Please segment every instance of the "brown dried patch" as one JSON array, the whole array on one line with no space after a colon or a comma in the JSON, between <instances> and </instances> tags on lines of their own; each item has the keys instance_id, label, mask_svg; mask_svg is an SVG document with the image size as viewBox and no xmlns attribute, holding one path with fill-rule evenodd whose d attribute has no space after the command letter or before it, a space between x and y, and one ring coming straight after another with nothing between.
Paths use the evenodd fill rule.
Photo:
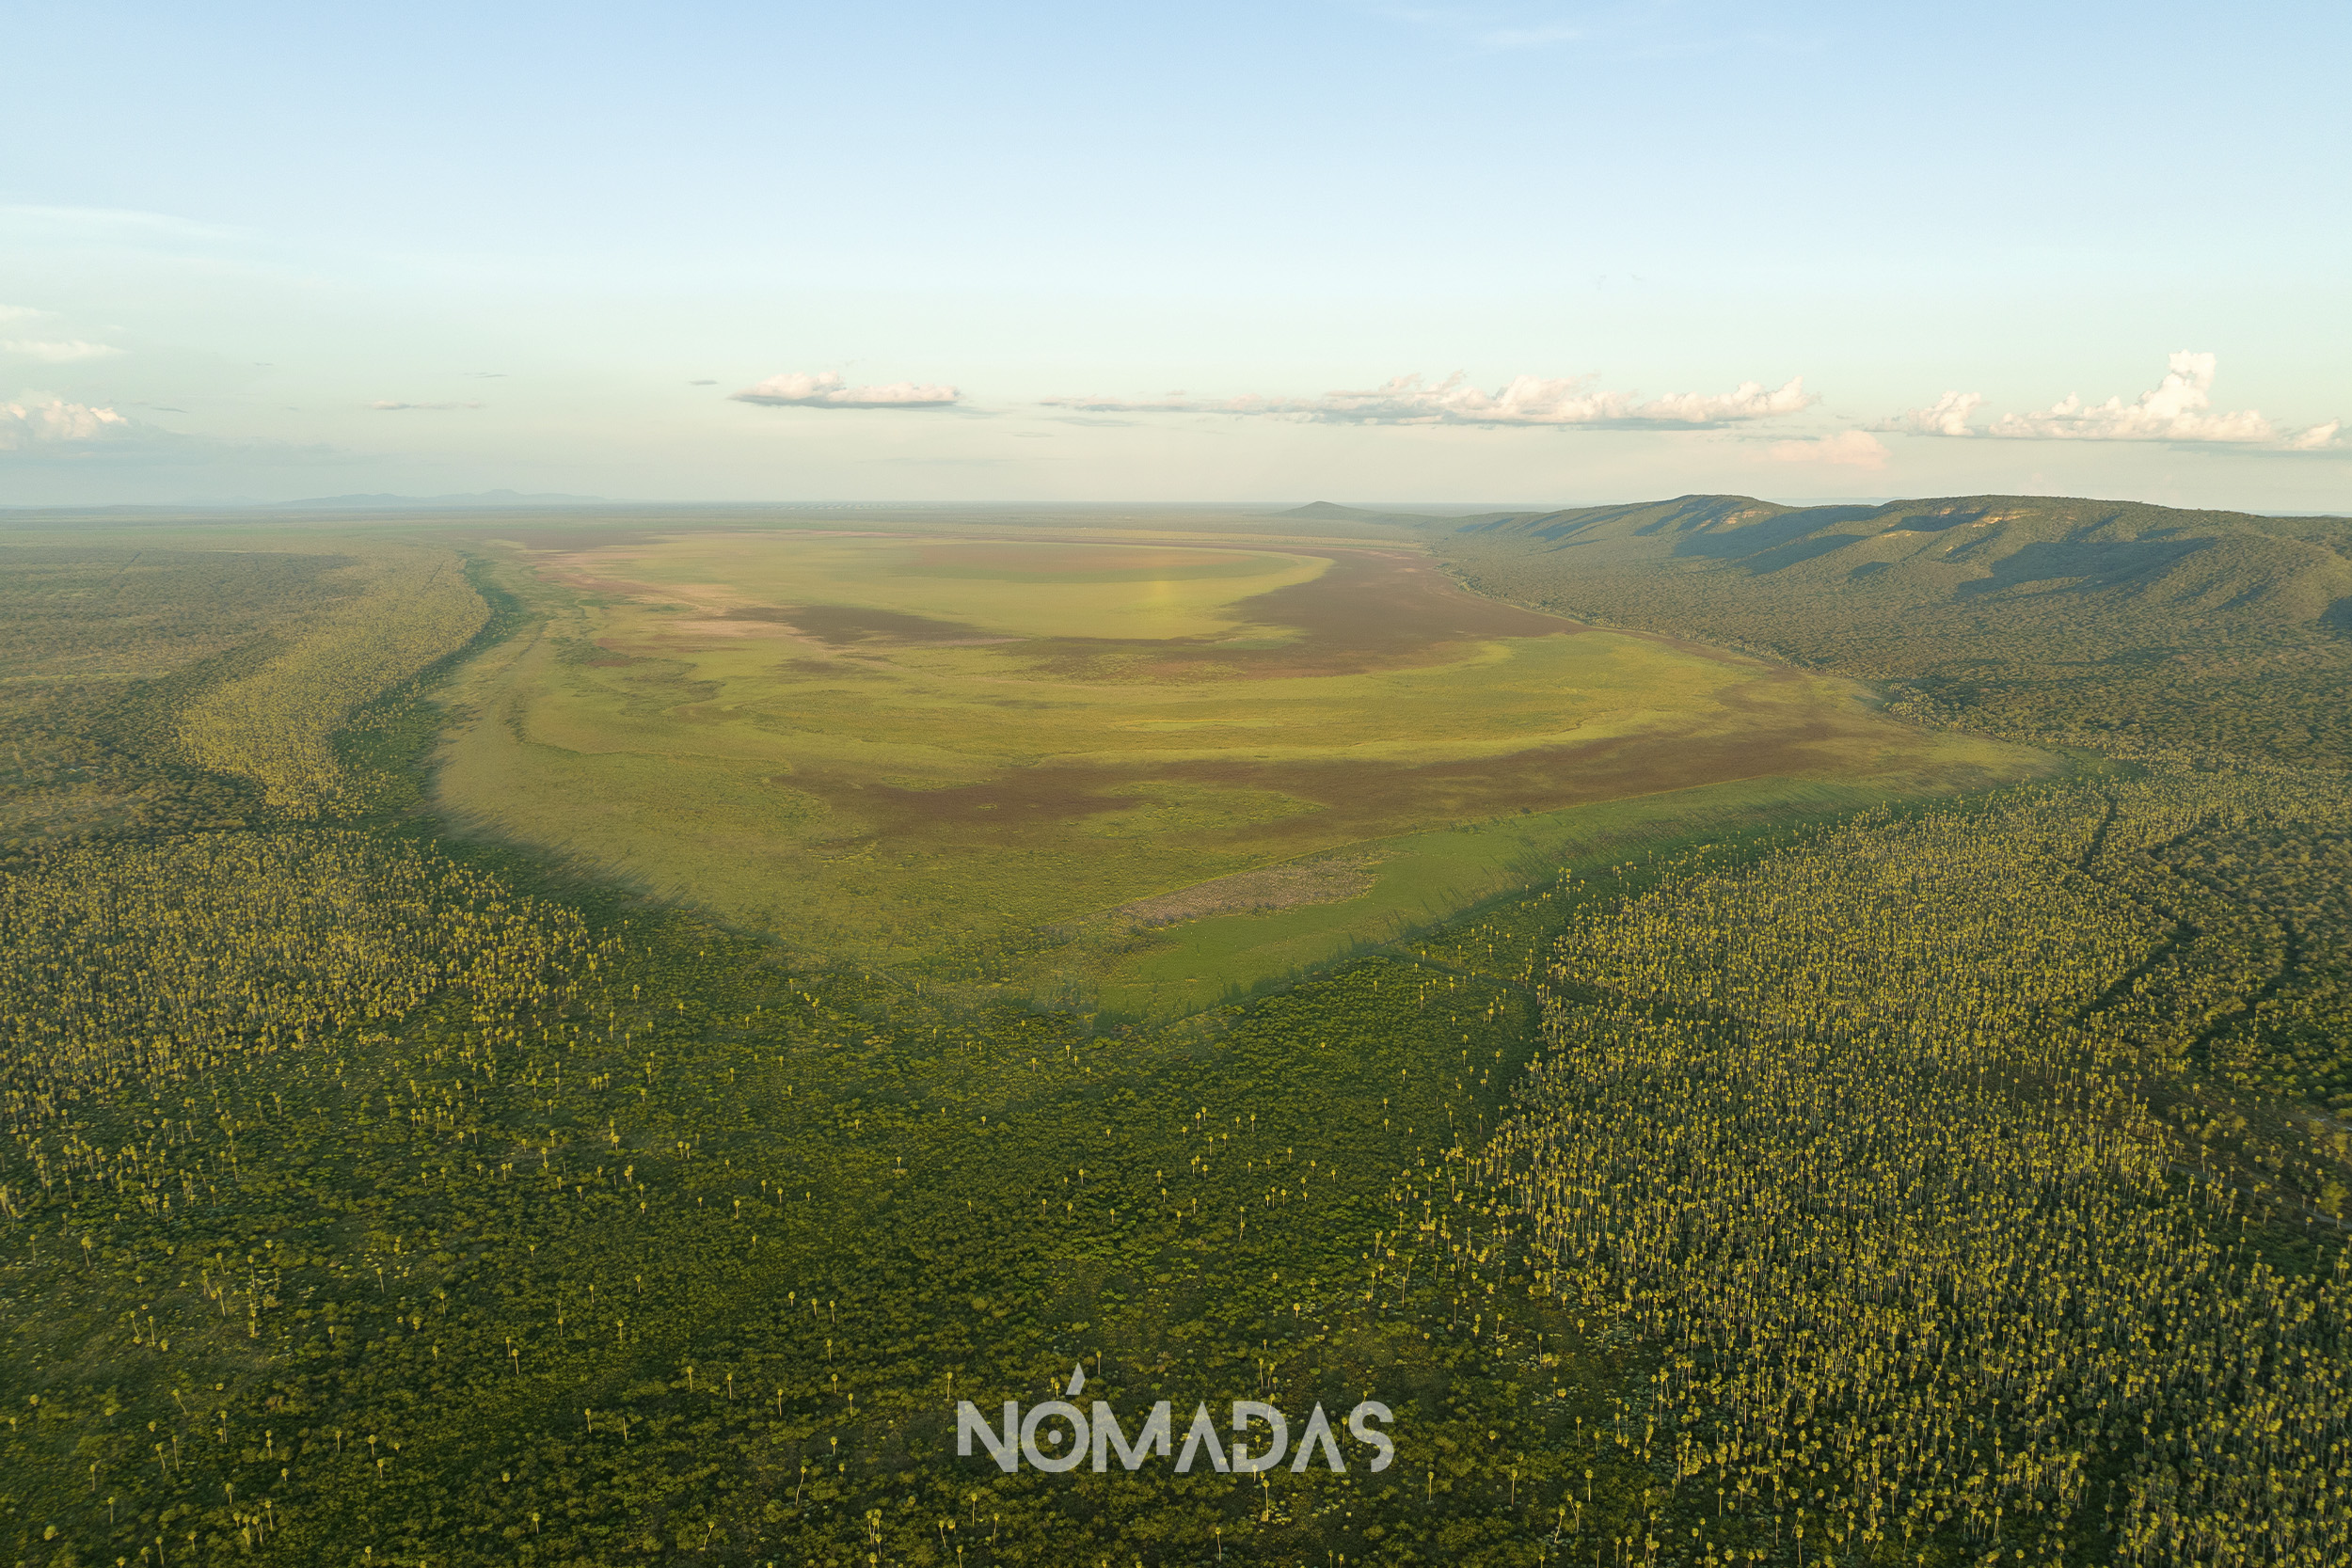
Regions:
<instances>
[{"instance_id":1,"label":"brown dried patch","mask_svg":"<svg viewBox=\"0 0 2352 1568\"><path fill-rule=\"evenodd\" d=\"M971 569L980 573L1006 572L1025 576L1143 571L1197 566L1209 555L1238 562L1255 552L1217 546L1080 543L1042 544L1022 541L1009 549L1005 541L925 542L916 551L915 565L920 568Z\"/></svg>"},{"instance_id":2,"label":"brown dried patch","mask_svg":"<svg viewBox=\"0 0 2352 1568\"><path fill-rule=\"evenodd\" d=\"M1304 552L1326 555L1333 564L1316 578L1238 602L1235 613L1252 624L1295 634L1277 646L1254 648L1211 639L1128 640L1066 638L1032 640L1017 651L1036 654L1040 672L1074 679L1170 682L1239 678L1289 678L1353 673L1447 662L1465 642L1577 634L1586 629L1579 623L1472 595L1418 557L1389 551L1334 550Z\"/></svg>"},{"instance_id":3,"label":"brown dried patch","mask_svg":"<svg viewBox=\"0 0 2352 1568\"><path fill-rule=\"evenodd\" d=\"M799 786L871 822L885 836L941 839L956 844L976 839L1014 840L1032 838L1043 828L1137 806L1146 798L1125 790L1135 780L1120 771L1067 766L1050 766L1014 770L996 780L935 787L905 787L869 779L809 771L795 777Z\"/></svg>"},{"instance_id":4,"label":"brown dried patch","mask_svg":"<svg viewBox=\"0 0 2352 1568\"><path fill-rule=\"evenodd\" d=\"M1369 893L1375 882L1372 869L1386 857L1369 850L1349 850L1214 879L1190 887L1121 905L1089 920L1118 933L1144 930L1222 914L1268 912L1306 905L1341 902Z\"/></svg>"},{"instance_id":5,"label":"brown dried patch","mask_svg":"<svg viewBox=\"0 0 2352 1568\"><path fill-rule=\"evenodd\" d=\"M751 606L727 610L724 619L785 624L803 634L837 647L868 641L889 641L908 643L954 643L1007 641L977 626L910 613L865 608L830 605Z\"/></svg>"},{"instance_id":6,"label":"brown dried patch","mask_svg":"<svg viewBox=\"0 0 2352 1568\"><path fill-rule=\"evenodd\" d=\"M884 678L884 672L866 664L822 658L797 657L783 662L778 668L790 673L825 677L842 677Z\"/></svg>"},{"instance_id":7,"label":"brown dried patch","mask_svg":"<svg viewBox=\"0 0 2352 1568\"><path fill-rule=\"evenodd\" d=\"M1016 769L989 782L912 789L815 769L796 776L796 784L865 821L882 838L952 846L976 842L1034 842L1091 816L1127 810L1160 794L1156 786L1219 786L1284 795L1315 808L1228 829L1218 836L1230 849L1295 854L1336 841L1379 837L1451 821L1479 820L1731 781L1818 769L1832 760L1820 748L1849 732L1830 720L1812 716L1776 727L1718 736L1666 734L1620 736L1481 757L1413 763L1343 758L1319 762L1181 761L1113 767L1057 762Z\"/></svg>"}]
</instances>

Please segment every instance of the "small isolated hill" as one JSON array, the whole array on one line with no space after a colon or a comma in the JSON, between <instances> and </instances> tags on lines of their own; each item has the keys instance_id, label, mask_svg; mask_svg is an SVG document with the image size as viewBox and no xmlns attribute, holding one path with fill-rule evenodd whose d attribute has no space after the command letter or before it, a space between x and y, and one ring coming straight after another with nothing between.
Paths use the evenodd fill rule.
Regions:
<instances>
[{"instance_id":1,"label":"small isolated hill","mask_svg":"<svg viewBox=\"0 0 2352 1568\"><path fill-rule=\"evenodd\" d=\"M1385 517L1384 514L1326 501L1317 501L1288 510L1278 515L1286 517L1308 519L1346 520L1372 520Z\"/></svg>"},{"instance_id":2,"label":"small isolated hill","mask_svg":"<svg viewBox=\"0 0 2352 1568\"><path fill-rule=\"evenodd\" d=\"M1688 496L1649 503L1518 513L1470 520L1436 545L1466 580L1484 591L1604 622L1745 645L1802 663L1888 684L1901 704L2014 736L2105 735L2339 767L2352 766L2352 519L2267 516L2078 499L1989 496L1794 508L1738 496Z\"/></svg>"}]
</instances>

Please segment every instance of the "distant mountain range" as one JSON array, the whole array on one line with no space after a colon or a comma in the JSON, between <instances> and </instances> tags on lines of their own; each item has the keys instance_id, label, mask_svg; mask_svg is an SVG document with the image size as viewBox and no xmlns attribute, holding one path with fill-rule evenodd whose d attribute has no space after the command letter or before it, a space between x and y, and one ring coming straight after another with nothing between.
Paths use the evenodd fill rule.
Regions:
<instances>
[{"instance_id":1,"label":"distant mountain range","mask_svg":"<svg viewBox=\"0 0 2352 1568\"><path fill-rule=\"evenodd\" d=\"M371 510L422 508L460 508L581 504L610 504L605 498L564 493L522 493L508 489L494 489L489 491L429 496L413 496L387 493L340 495L271 503L272 510L303 509Z\"/></svg>"},{"instance_id":2,"label":"distant mountain range","mask_svg":"<svg viewBox=\"0 0 2352 1568\"><path fill-rule=\"evenodd\" d=\"M1489 514L1454 522L1433 545L1473 587L1602 622L1732 643L1890 685L1893 695L1926 711L2015 734L2124 734L2143 740L2345 767L2352 756L2352 518L2269 516L2064 498L1986 496L1795 508L1737 496L1687 496L1652 503Z\"/></svg>"}]
</instances>

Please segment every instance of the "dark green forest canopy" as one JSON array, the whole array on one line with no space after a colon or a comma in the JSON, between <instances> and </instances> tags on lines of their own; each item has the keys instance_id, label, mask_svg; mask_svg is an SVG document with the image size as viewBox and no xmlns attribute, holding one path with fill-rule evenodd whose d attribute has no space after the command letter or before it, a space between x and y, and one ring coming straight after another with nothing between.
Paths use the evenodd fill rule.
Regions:
<instances>
[{"instance_id":1,"label":"dark green forest canopy","mask_svg":"<svg viewBox=\"0 0 2352 1568\"><path fill-rule=\"evenodd\" d=\"M34 1564L1665 1564L2338 1563L2351 1551L2343 1222L2352 1196L2352 795L2335 769L2247 757L2276 717L2247 694L2241 730L2109 742L2063 778L1907 811L1635 841L1454 924L1174 1027L1120 1027L998 990L989 953L945 976L790 965L773 945L492 845L446 840L423 807L435 677L386 679L338 736L345 809L305 818L190 764L174 737L189 705L262 669L336 597L340 561L312 549L234 564L92 549L44 560L13 643L41 674L7 711L0 923L0 1560ZM1005 1473L954 1453L953 1400L1043 1399L1078 1365L1121 1413L1262 1397L1295 1414L1379 1397L1396 1412L1397 1465L1259 1477ZM1822 516L1730 501L1682 529L1674 505L1592 527L1623 580L1777 583L1866 537L1849 517L1820 555L1771 571L1753 564ZM2218 628L2303 626L2272 596L2233 591L2202 612ZM1582 559L1499 519L1484 533L1496 562ZM2127 592L2191 605L2194 548ZM1778 519L1786 536L1719 559L1677 547ZM2305 573L2308 649L2331 638L2325 562ZM2015 734L2082 736L2089 719L2011 705ZM2084 666L2136 616L2088 610ZM497 605L477 647L515 634L516 607ZM2025 578L1976 597L2031 608Z\"/></svg>"},{"instance_id":2,"label":"dark green forest canopy","mask_svg":"<svg viewBox=\"0 0 2352 1568\"><path fill-rule=\"evenodd\" d=\"M1883 684L1904 710L2011 736L2075 736L2344 768L2352 755L2352 518L2291 518L2044 497L1988 496L1796 509L1741 497L1687 497L1652 503L1499 515L1432 527L1433 545L1469 584L1499 595L1613 624L1726 642Z\"/></svg>"}]
</instances>

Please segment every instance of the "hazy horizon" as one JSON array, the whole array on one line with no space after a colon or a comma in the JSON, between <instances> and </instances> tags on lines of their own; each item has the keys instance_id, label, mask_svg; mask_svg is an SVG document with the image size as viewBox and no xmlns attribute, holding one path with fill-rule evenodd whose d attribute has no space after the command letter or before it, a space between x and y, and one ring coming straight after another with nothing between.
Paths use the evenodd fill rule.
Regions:
<instances>
[{"instance_id":1,"label":"hazy horizon","mask_svg":"<svg viewBox=\"0 0 2352 1568\"><path fill-rule=\"evenodd\" d=\"M566 492L672 501L1253 502L1265 496L1488 497L1504 506L1712 492L1840 499L1979 493L2064 494L2267 511L2352 511L2352 443L2342 345L2319 319L2352 257L2352 199L2323 170L2348 119L2325 64L2352 45L2352 15L2313 5L2219 15L2178 6L1901 15L1826 4L1763 16L1724 4L1388 6L1335 2L1131 15L1064 5L850 12L803 6L570 12L426 7L385 20L258 4L205 16L128 7L98 50L86 13L20 18L19 119L72 132L21 141L0 172L0 506L272 503L356 493Z\"/></svg>"}]
</instances>

